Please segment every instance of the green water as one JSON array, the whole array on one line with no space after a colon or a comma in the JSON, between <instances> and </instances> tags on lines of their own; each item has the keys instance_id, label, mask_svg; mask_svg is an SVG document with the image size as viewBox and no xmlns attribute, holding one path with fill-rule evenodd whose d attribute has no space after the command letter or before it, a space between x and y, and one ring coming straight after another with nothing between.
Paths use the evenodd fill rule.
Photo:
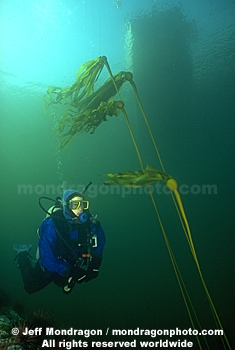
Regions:
<instances>
[{"instance_id":1,"label":"green water","mask_svg":"<svg viewBox=\"0 0 235 350\"><path fill-rule=\"evenodd\" d=\"M136 2L133 9L130 2L113 2L106 0L99 7L95 1L49 3L2 1L1 12L3 34L1 44L3 54L1 62L1 135L0 139L1 165L1 236L0 259L2 268L0 287L7 291L14 300L23 304L26 314L38 309L50 311L61 326L86 329L99 328L134 329L138 327L148 329L187 328L191 326L157 218L148 194L104 187L102 174L140 168L123 116L113 117L99 127L93 135L82 134L74 138L65 151L59 151L57 138L53 131L54 121L44 110L43 96L49 85L67 86L73 83L78 68L84 61L106 54L114 73L120 70L132 70L140 95L167 172L188 189L182 196L204 278L223 325L232 345L234 326L234 194L234 133L235 93L234 8L229 1L222 5L215 1L198 6L194 0L191 5L171 2L152 6L154 2L149 1L144 5ZM88 194L92 213L97 213L105 231L107 239L99 278L85 285L77 286L67 297L53 284L31 296L24 291L19 270L13 260L15 255L12 248L15 243L33 243L33 256L37 246L36 231L45 215L38 206L38 198L45 195L54 198L60 193L63 182L69 187L85 186L90 180L94 183ZM154 195L167 235L203 328L208 329L216 328L192 257L170 196L161 190ZM144 163L161 168L130 87L125 87L122 95ZM131 22L131 47L126 51L127 21ZM212 349L220 349L219 341L211 336ZM211 193L203 189L205 185L214 185ZM185 337L192 341L197 349L195 338ZM24 192L24 185L28 185L28 191Z\"/></svg>"}]
</instances>

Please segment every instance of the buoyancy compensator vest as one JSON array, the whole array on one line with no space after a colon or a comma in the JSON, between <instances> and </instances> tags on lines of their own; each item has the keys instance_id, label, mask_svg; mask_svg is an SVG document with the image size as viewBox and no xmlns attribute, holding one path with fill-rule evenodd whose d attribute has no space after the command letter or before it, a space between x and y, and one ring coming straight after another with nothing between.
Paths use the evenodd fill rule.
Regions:
<instances>
[{"instance_id":1,"label":"buoyancy compensator vest","mask_svg":"<svg viewBox=\"0 0 235 350\"><path fill-rule=\"evenodd\" d=\"M83 265L87 266L92 258L92 253L93 247L97 247L97 237L94 231L101 224L97 221L95 225L93 224L93 229L92 229L90 220L89 220L83 224L72 224L65 219L62 210L58 210L53 213L52 219L55 230L57 234L56 249L55 253L57 257L74 265L80 266Z\"/></svg>"}]
</instances>

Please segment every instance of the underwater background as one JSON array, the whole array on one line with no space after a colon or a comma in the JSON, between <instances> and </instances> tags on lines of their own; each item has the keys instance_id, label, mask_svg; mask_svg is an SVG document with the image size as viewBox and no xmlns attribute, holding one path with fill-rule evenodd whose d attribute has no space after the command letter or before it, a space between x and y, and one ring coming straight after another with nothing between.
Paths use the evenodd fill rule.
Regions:
<instances>
[{"instance_id":1,"label":"underwater background","mask_svg":"<svg viewBox=\"0 0 235 350\"><path fill-rule=\"evenodd\" d=\"M60 150L57 136L53 131L55 121L45 110L43 98L49 86L68 87L74 82L78 68L86 61L105 55L113 72L131 71L167 172L190 190L181 195L192 233L195 247L205 281L231 345L235 345L234 332L235 258L235 226L234 221L235 195L234 178L235 174L234 151L235 101L235 3L228 0L195 1L69 0L23 0L2 0L0 4L1 52L0 66L1 86L0 104L1 202L0 288L5 290L15 302L23 305L25 314L41 309L52 313L60 326L87 329L134 329L138 327L148 329L190 328L191 324L180 291L157 217L147 191L132 191L128 189L105 187L101 175L140 168L134 147L123 116L109 117L92 135L83 133L75 137L64 150ZM93 185L88 192L91 212L98 215L107 237L99 278L84 285L76 286L70 295L64 295L58 287L52 284L36 294L28 295L24 290L13 247L15 243L33 244L32 255L34 256L38 240L36 231L45 215L37 203L40 196L54 198L61 194L62 186L69 188L86 185L91 180ZM174 206L169 196L162 190L154 194L164 227L203 329L216 329L199 276ZM161 168L130 86L124 86L121 93L144 164ZM219 338L213 337L208 340L213 349L222 349ZM212 192L205 190L205 185L214 185ZM104 69L101 76L107 79L109 73ZM24 185L32 190L24 191ZM197 345L193 337L195 350Z\"/></svg>"}]
</instances>

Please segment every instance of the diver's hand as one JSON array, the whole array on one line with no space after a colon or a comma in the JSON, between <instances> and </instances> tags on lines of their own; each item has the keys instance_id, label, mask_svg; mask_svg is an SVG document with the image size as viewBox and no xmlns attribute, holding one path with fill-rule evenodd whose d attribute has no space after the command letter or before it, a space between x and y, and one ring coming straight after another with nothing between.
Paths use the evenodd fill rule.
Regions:
<instances>
[{"instance_id":1,"label":"diver's hand","mask_svg":"<svg viewBox=\"0 0 235 350\"><path fill-rule=\"evenodd\" d=\"M66 284L63 289L63 291L66 295L67 294L71 293L72 289L73 289L76 282L79 284L80 284L85 281L86 277L86 271L80 268L76 268L78 267L70 269L72 270L72 274L68 279Z\"/></svg>"},{"instance_id":2,"label":"diver's hand","mask_svg":"<svg viewBox=\"0 0 235 350\"><path fill-rule=\"evenodd\" d=\"M78 278L77 279L77 283L80 284L85 281L87 276L86 275L85 271L84 270L84 274L83 274Z\"/></svg>"},{"instance_id":3,"label":"diver's hand","mask_svg":"<svg viewBox=\"0 0 235 350\"><path fill-rule=\"evenodd\" d=\"M74 270L74 275L73 273L74 278L79 284L85 281L87 271L85 271L85 270L78 267Z\"/></svg>"},{"instance_id":4,"label":"diver's hand","mask_svg":"<svg viewBox=\"0 0 235 350\"><path fill-rule=\"evenodd\" d=\"M87 274L85 280L86 283L93 279L97 278L99 274L99 270L94 268L95 269L88 269Z\"/></svg>"},{"instance_id":5,"label":"diver's hand","mask_svg":"<svg viewBox=\"0 0 235 350\"><path fill-rule=\"evenodd\" d=\"M99 268L101 264L102 260L102 255L100 254L95 254L92 258L92 260L89 266L87 271L87 275L85 281L86 282L88 282L93 279L98 277L99 273Z\"/></svg>"}]
</instances>

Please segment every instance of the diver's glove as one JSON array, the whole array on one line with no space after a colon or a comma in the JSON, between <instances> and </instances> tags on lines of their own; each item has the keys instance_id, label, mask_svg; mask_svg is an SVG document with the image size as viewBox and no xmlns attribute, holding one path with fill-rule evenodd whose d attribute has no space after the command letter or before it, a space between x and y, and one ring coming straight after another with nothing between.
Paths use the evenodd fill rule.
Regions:
<instances>
[{"instance_id":1,"label":"diver's glove","mask_svg":"<svg viewBox=\"0 0 235 350\"><path fill-rule=\"evenodd\" d=\"M68 294L71 293L71 292L74 287L76 281L72 278L74 277L69 277L66 284L63 288L63 292L64 294Z\"/></svg>"},{"instance_id":2,"label":"diver's glove","mask_svg":"<svg viewBox=\"0 0 235 350\"><path fill-rule=\"evenodd\" d=\"M86 280L87 274L86 276L86 271L83 270L83 274L82 272L81 274L77 279L77 283L80 284Z\"/></svg>"},{"instance_id":3,"label":"diver's glove","mask_svg":"<svg viewBox=\"0 0 235 350\"><path fill-rule=\"evenodd\" d=\"M63 291L66 295L67 294L71 293L72 289L73 289L76 282L79 284L80 284L85 281L87 271L84 270L78 267L73 266L69 268L70 276L67 280L67 282L63 289Z\"/></svg>"},{"instance_id":4,"label":"diver's glove","mask_svg":"<svg viewBox=\"0 0 235 350\"><path fill-rule=\"evenodd\" d=\"M73 267L73 271L72 274L73 278L76 282L80 284L81 283L85 281L87 271L86 271L83 269L79 267Z\"/></svg>"},{"instance_id":5,"label":"diver's glove","mask_svg":"<svg viewBox=\"0 0 235 350\"><path fill-rule=\"evenodd\" d=\"M85 282L88 282L93 279L98 277L99 273L99 268L101 264L102 260L102 256L97 254L92 257L92 260L87 270L87 275L85 279Z\"/></svg>"},{"instance_id":6,"label":"diver's glove","mask_svg":"<svg viewBox=\"0 0 235 350\"><path fill-rule=\"evenodd\" d=\"M99 270L97 269L88 269L87 274L85 278L85 281L86 283L93 279L98 277L99 273Z\"/></svg>"},{"instance_id":7,"label":"diver's glove","mask_svg":"<svg viewBox=\"0 0 235 350\"><path fill-rule=\"evenodd\" d=\"M63 273L62 276L68 278L68 280L70 280L72 279L78 282L79 283L81 283L86 276L86 272L85 270L78 267L73 266L69 266Z\"/></svg>"}]
</instances>

